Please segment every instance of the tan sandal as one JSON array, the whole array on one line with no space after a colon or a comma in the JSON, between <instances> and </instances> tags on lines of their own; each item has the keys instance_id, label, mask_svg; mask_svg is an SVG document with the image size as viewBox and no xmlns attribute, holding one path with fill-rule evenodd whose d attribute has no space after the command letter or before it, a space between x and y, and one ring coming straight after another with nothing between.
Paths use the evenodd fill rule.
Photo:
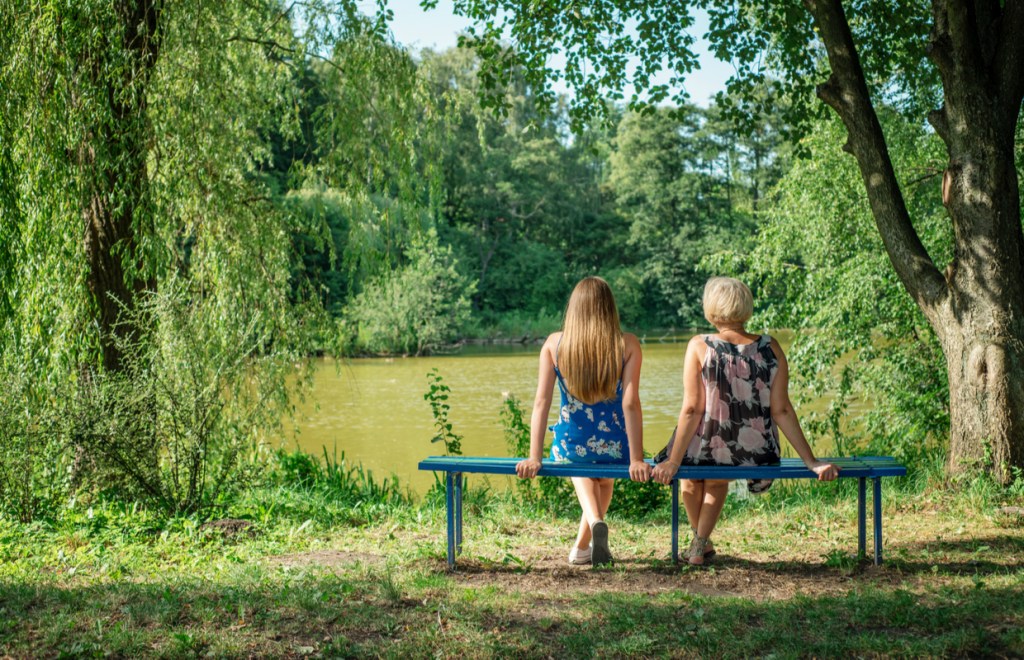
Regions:
<instances>
[{"instance_id":1,"label":"tan sandal","mask_svg":"<svg viewBox=\"0 0 1024 660\"><path fill-rule=\"evenodd\" d=\"M703 550L703 556L705 560L712 558L717 554L716 551L709 538L706 541L704 552ZM691 550L689 548L682 556L689 561ZM693 537L697 537L697 533L695 529L691 528L691 530Z\"/></svg>"},{"instance_id":2,"label":"tan sandal","mask_svg":"<svg viewBox=\"0 0 1024 660\"><path fill-rule=\"evenodd\" d=\"M706 554L709 541L708 537L703 537L694 535L688 550L684 555L690 565L699 566L703 565L710 557Z\"/></svg>"}]
</instances>

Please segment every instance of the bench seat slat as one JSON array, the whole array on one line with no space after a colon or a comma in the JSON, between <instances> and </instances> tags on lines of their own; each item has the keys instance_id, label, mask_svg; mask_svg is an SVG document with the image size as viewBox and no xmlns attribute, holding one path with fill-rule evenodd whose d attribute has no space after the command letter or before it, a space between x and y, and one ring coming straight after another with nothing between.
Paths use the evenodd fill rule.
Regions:
<instances>
[{"instance_id":1,"label":"bench seat slat","mask_svg":"<svg viewBox=\"0 0 1024 660\"><path fill-rule=\"evenodd\" d=\"M783 458L778 466L681 466L676 478L711 479L761 479L816 478L815 474L806 468L799 458ZM460 457L434 456L419 462L419 469L432 471L514 475L516 464L522 459L514 457ZM862 477L904 476L907 469L891 457L839 457L820 459L834 464L840 468L839 478ZM539 476L567 477L571 476L588 477L628 478L628 466L619 464L559 463L543 460Z\"/></svg>"}]
</instances>

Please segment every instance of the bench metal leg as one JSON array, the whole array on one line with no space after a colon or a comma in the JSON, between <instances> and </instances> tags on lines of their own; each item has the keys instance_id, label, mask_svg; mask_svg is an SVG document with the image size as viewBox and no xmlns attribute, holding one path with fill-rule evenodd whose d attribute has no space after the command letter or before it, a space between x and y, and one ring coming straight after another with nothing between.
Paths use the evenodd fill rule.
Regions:
<instances>
[{"instance_id":1,"label":"bench metal leg","mask_svg":"<svg viewBox=\"0 0 1024 660\"><path fill-rule=\"evenodd\" d=\"M881 478L873 477L873 495L874 549L874 565L882 565L882 522L881 499Z\"/></svg>"},{"instance_id":2,"label":"bench metal leg","mask_svg":"<svg viewBox=\"0 0 1024 660\"><path fill-rule=\"evenodd\" d=\"M866 557L866 477L859 477L858 482L858 559Z\"/></svg>"},{"instance_id":3,"label":"bench metal leg","mask_svg":"<svg viewBox=\"0 0 1024 660\"><path fill-rule=\"evenodd\" d=\"M672 528L671 537L672 557L674 562L679 563L679 553L678 549L679 543L679 480L672 480L671 485L672 513Z\"/></svg>"},{"instance_id":4,"label":"bench metal leg","mask_svg":"<svg viewBox=\"0 0 1024 660\"><path fill-rule=\"evenodd\" d=\"M449 569L454 570L455 566L455 556L456 536L455 513L454 473L450 472L446 472L446 502L447 524L447 562Z\"/></svg>"},{"instance_id":5,"label":"bench metal leg","mask_svg":"<svg viewBox=\"0 0 1024 660\"><path fill-rule=\"evenodd\" d=\"M456 555L461 554L462 550L463 528L463 489L464 477L462 473L455 473L455 494L456 516L456 526L455 551Z\"/></svg>"}]
</instances>

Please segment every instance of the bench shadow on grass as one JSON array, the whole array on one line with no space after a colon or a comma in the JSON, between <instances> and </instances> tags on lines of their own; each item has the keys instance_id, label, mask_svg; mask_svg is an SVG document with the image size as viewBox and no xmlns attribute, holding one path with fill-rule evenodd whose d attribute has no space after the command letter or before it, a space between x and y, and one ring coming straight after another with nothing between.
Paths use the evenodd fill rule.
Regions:
<instances>
[{"instance_id":1,"label":"bench shadow on grass","mask_svg":"<svg viewBox=\"0 0 1024 660\"><path fill-rule=\"evenodd\" d=\"M565 566L533 568L488 565L468 559L451 578L425 573L390 574L360 567L344 575L328 572L271 573L225 582L167 576L165 581L76 585L0 583L0 601L6 625L0 632L0 649L15 655L206 655L275 657L299 655L441 655L555 657L674 655L690 656L737 655L833 656L852 653L945 656L1019 656L1024 650L1020 623L1024 616L1021 584L985 586L961 581L915 593L898 584L854 580L854 586L826 592L802 592L800 586L836 577L836 571L824 565L793 561L758 561L725 555L712 572L676 568L672 562L649 558L622 558L614 569L579 570ZM750 577L751 590L767 590L772 578L807 578L789 598L753 598L730 589L723 593L691 588L699 581L725 580ZM932 571L924 562L913 561L882 572ZM539 580L554 578L555 589L531 589ZM641 577L662 589L632 581ZM951 562L951 567L967 567L966 562Z\"/></svg>"},{"instance_id":2,"label":"bench shadow on grass","mask_svg":"<svg viewBox=\"0 0 1024 660\"><path fill-rule=\"evenodd\" d=\"M938 572L948 575L1003 575L1024 572L1024 539L1011 533L951 540L932 540L910 543L893 544L886 547L883 566L875 567L871 561L870 540L868 556L858 559L851 554L824 556L810 560L780 556L776 559L755 559L720 551L708 565L715 572L738 571L774 577L814 579L839 575L848 578L860 576L898 580L908 575L931 576ZM560 558L544 558L538 561L506 561L471 555L460 557L454 575L472 576L479 579L491 574L505 582L515 575L544 574L554 578L573 578L584 581L590 568L569 566ZM642 582L642 575L702 574L706 569L677 564L667 557L640 557L618 556L614 566L594 572L614 571L625 574L623 578L629 582L630 574ZM433 570L448 572L442 562L432 562Z\"/></svg>"}]
</instances>

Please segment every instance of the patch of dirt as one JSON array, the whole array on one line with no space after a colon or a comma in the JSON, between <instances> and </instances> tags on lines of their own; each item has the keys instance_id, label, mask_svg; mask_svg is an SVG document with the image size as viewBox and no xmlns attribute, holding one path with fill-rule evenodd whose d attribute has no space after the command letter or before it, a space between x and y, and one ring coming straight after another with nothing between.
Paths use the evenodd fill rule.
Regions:
<instances>
[{"instance_id":1,"label":"patch of dirt","mask_svg":"<svg viewBox=\"0 0 1024 660\"><path fill-rule=\"evenodd\" d=\"M210 521L205 523L200 526L200 531L211 531L218 532L228 539L241 535L252 536L254 531L252 522L248 520L238 519L219 519L221 520Z\"/></svg>"},{"instance_id":2,"label":"patch of dirt","mask_svg":"<svg viewBox=\"0 0 1024 660\"><path fill-rule=\"evenodd\" d=\"M337 550L317 550L308 552L287 554L267 557L265 561L270 565L291 568L319 567L333 570L351 568L355 565L384 565L384 556L379 554L364 552L356 552Z\"/></svg>"},{"instance_id":3,"label":"patch of dirt","mask_svg":"<svg viewBox=\"0 0 1024 660\"><path fill-rule=\"evenodd\" d=\"M846 575L820 564L809 564L798 561L763 561L725 556L720 553L706 568L677 566L671 561L621 558L609 569L569 566L560 558L535 558L528 562L528 568L505 566L471 558L458 560L454 576L458 584L477 587L496 586L503 590L528 592L536 596L555 598L568 592L578 595L614 592L655 594L680 590L703 596L748 598L757 602L788 599L797 594L812 595L840 594L849 591L858 582L878 572L875 567L863 567L858 574ZM447 571L446 564L438 561L435 570Z\"/></svg>"}]
</instances>

